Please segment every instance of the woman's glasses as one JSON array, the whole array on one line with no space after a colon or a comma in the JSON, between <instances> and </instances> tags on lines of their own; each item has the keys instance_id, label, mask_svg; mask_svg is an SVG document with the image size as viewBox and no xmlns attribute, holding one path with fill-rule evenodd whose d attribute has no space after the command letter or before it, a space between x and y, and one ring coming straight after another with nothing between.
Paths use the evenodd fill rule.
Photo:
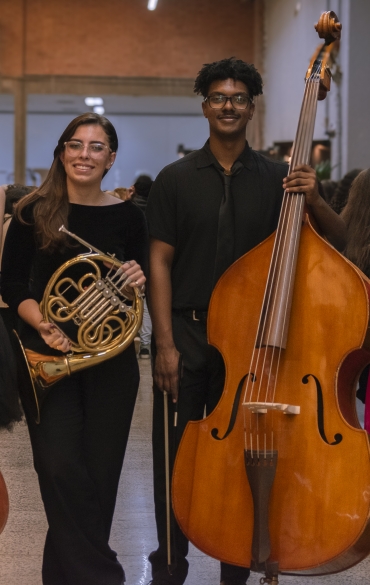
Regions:
<instances>
[{"instance_id":1,"label":"woman's glasses","mask_svg":"<svg viewBox=\"0 0 370 585\"><path fill-rule=\"evenodd\" d=\"M85 146L87 147L87 151L89 155L93 158L98 158L104 155L104 154L108 149L111 153L111 149L106 145L102 143L98 142L93 142L86 145L79 141L75 140L70 140L65 142L64 143L65 151L72 156L76 156L80 154L84 150Z\"/></svg>"}]
</instances>

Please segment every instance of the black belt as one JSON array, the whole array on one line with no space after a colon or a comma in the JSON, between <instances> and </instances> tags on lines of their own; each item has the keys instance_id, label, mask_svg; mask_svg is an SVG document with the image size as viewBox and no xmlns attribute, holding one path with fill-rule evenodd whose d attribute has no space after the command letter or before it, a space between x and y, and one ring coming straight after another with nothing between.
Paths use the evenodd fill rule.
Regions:
<instances>
[{"instance_id":1,"label":"black belt","mask_svg":"<svg viewBox=\"0 0 370 585\"><path fill-rule=\"evenodd\" d=\"M173 313L187 317L195 321L199 321L206 322L207 318L207 311L198 310L192 309L173 309Z\"/></svg>"}]
</instances>

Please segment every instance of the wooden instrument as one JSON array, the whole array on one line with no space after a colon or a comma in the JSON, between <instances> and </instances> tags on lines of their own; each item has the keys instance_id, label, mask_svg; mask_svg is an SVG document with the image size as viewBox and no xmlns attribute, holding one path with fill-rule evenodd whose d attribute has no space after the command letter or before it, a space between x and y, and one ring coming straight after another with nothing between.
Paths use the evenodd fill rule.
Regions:
<instances>
[{"instance_id":1,"label":"wooden instrument","mask_svg":"<svg viewBox=\"0 0 370 585\"><path fill-rule=\"evenodd\" d=\"M6 524L8 518L9 508L9 501L7 489L5 482L0 471L0 535L3 530Z\"/></svg>"},{"instance_id":2,"label":"wooden instrument","mask_svg":"<svg viewBox=\"0 0 370 585\"><path fill-rule=\"evenodd\" d=\"M285 193L277 232L234 263L219 280L211 299L208 321L208 341L222 353L226 369L225 389L219 403L211 415L201 421L189 423L182 438L175 463L172 484L173 507L178 522L186 536L205 553L227 563L251 568L267 575L261 582L278 583L278 573L320 575L342 571L361 561L370 552L370 456L368 436L359 423L355 406L355 387L361 370L370 360L369 311L369 281L356 268L315 232L309 221L302 194ZM317 101L329 90L330 74L326 65L329 44L340 35L341 26L333 12L326 12L315 27L326 39L325 45L313 59L307 74L304 98L290 168L309 163Z\"/></svg>"}]
</instances>

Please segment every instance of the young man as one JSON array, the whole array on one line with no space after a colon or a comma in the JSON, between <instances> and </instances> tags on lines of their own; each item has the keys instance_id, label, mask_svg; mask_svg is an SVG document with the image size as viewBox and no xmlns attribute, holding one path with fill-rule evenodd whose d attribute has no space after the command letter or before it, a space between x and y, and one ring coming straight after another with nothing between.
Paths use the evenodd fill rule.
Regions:
<instances>
[{"instance_id":1,"label":"young man","mask_svg":"<svg viewBox=\"0 0 370 585\"><path fill-rule=\"evenodd\" d=\"M167 562L163 403L162 391L172 395L172 405L177 404L178 422L174 443L176 449L188 421L202 419L205 409L208 415L219 401L224 386L224 363L218 351L207 343L206 321L208 304L215 283L230 264L265 239L276 229L284 190L303 192L319 227L334 246L344 248L345 228L343 221L331 210L320 196L315 172L309 166L301 165L286 179L287 165L267 159L250 148L245 138L247 124L253 117L255 106L252 98L262 93L262 80L254 66L232 58L204 65L195 81L195 93L203 95L203 112L209 123L210 137L203 148L166 167L157 177L149 196L147 215L151 240L149 293L155 345L154 384L153 439L155 507L159 547L148 557L152 564L153 585L183 585L189 568L187 563L188 541L176 524L172 531L173 570L168 571ZM221 585L246 585L249 569L221 563ZM181 354L183 367L178 367Z\"/></svg>"}]
</instances>

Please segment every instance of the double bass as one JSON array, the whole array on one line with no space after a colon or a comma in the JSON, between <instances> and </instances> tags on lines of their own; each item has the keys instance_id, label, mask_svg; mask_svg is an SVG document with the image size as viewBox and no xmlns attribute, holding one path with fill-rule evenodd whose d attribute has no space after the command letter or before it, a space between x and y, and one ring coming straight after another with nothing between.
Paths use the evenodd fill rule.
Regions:
<instances>
[{"instance_id":1,"label":"double bass","mask_svg":"<svg viewBox=\"0 0 370 585\"><path fill-rule=\"evenodd\" d=\"M265 573L260 583L278 583L278 574L323 575L342 571L361 561L370 552L370 453L368 436L359 423L355 405L355 388L360 372L370 359L369 306L370 287L367 278L314 230L302 193L285 193L277 230L266 240L238 260L225 272L214 289L208 315L208 340L223 356L226 372L224 392L214 411L203 420L188 423L179 446L172 476L172 502L176 519L188 539L203 552L224 562ZM309 164L317 102L329 90L330 78L327 62L330 44L340 36L341 26L334 12L325 12L315 27L325 43L313 60L307 73L303 102L289 172L299 164Z\"/></svg>"}]
</instances>

